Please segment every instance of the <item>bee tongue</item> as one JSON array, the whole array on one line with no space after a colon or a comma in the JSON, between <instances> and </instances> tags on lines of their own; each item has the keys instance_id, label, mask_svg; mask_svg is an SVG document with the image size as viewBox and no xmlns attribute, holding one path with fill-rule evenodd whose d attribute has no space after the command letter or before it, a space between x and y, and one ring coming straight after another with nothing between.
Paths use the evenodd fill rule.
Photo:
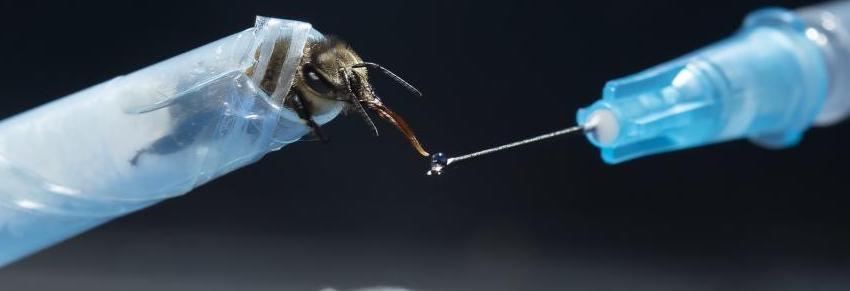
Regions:
<instances>
[{"instance_id":1,"label":"bee tongue","mask_svg":"<svg viewBox=\"0 0 850 291\"><path fill-rule=\"evenodd\" d=\"M375 111L380 117L396 126L407 138L415 150L423 157L428 157L429 154L418 140L413 132L403 118L384 105L379 101L374 101L370 102L365 102L367 107Z\"/></svg>"}]
</instances>

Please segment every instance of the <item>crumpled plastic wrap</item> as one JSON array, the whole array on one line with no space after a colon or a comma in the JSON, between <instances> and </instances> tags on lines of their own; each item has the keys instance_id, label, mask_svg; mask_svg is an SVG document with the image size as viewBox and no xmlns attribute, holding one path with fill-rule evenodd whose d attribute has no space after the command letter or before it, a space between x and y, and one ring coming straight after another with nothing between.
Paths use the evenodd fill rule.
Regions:
<instances>
[{"instance_id":1,"label":"crumpled plastic wrap","mask_svg":"<svg viewBox=\"0 0 850 291\"><path fill-rule=\"evenodd\" d=\"M299 139L310 131L293 111L281 105L291 86L308 40L324 38L309 23L258 17L254 27L127 75L121 76L0 122L0 266L116 217L184 193L219 176L256 161L264 155ZM274 92L265 92L258 87L276 43L287 45L287 52ZM314 118L319 124L327 123L343 109L341 105Z\"/></svg>"}]
</instances>

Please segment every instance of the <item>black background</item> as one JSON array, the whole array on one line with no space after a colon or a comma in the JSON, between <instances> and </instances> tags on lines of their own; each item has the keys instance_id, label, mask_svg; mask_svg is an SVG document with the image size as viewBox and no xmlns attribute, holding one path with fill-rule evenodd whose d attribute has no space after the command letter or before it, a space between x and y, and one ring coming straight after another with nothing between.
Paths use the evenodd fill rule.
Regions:
<instances>
[{"instance_id":1,"label":"black background","mask_svg":"<svg viewBox=\"0 0 850 291\"><path fill-rule=\"evenodd\" d=\"M0 290L318 290L324 286L344 289L380 285L402 286L419 290L848 290L850 286L850 220L847 185L850 162L850 123L809 131L800 146L780 151L762 149L742 140L608 166L602 163L596 150L582 138L562 139L475 161L438 178L423 176L426 166L392 127L380 123L383 135L375 139L358 117L341 117L326 126L331 143L299 142L185 195L122 218L0 270ZM675 57L733 33L747 12L770 5L798 7L809 1L603 1L559 2L490 1L394 2L276 1L131 1L119 3L0 2L0 67L2 75L0 118L11 115L252 26L255 14L308 21L321 31L347 40L365 59L386 65L423 90L428 97L417 99L381 77L374 83L387 104L406 117L430 150L461 153L569 126L574 122L574 111L598 98L604 82Z\"/></svg>"}]
</instances>

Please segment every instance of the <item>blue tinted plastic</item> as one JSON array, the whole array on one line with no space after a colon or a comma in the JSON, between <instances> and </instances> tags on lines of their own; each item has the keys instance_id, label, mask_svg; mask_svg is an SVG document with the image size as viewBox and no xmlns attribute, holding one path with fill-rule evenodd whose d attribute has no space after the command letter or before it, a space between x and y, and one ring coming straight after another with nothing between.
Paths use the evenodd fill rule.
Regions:
<instances>
[{"instance_id":1,"label":"blue tinted plastic","mask_svg":"<svg viewBox=\"0 0 850 291\"><path fill-rule=\"evenodd\" d=\"M805 25L791 12L779 9L766 9L751 14L740 31L727 39L680 58L625 78L611 81L605 86L602 99L577 112L578 124L586 125L591 114L601 109L610 110L619 125L619 132L613 141L600 143L589 133L588 138L600 148L603 159L609 163L617 163L639 157L739 138L748 138L763 146L777 148L795 144L817 115L827 92L827 73L823 56L805 35Z\"/></svg>"},{"instance_id":2,"label":"blue tinted plastic","mask_svg":"<svg viewBox=\"0 0 850 291\"><path fill-rule=\"evenodd\" d=\"M109 220L186 192L217 177L257 160L267 153L297 140L310 131L295 113L281 106L277 96L285 96L290 87L307 39L323 37L307 23L263 18L259 18L256 27L223 39L160 63L79 92L0 122L0 266ZM267 94L255 86L264 70L255 70L249 75L248 68L266 66L274 41L285 40L290 43L277 89L273 94ZM319 124L331 121L342 108L341 103L314 117Z\"/></svg>"}]
</instances>

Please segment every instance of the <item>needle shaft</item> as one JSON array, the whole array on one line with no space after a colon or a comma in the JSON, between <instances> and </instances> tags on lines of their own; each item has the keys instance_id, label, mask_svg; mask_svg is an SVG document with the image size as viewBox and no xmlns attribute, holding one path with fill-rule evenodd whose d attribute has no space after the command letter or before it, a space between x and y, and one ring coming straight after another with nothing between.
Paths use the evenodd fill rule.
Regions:
<instances>
[{"instance_id":1,"label":"needle shaft","mask_svg":"<svg viewBox=\"0 0 850 291\"><path fill-rule=\"evenodd\" d=\"M507 144L502 145L467 154L455 157L445 158L445 154L439 153L432 155L432 160L431 169L427 174L441 174L444 168L452 164L455 164L461 161L467 160L493 153L528 144L567 134L579 132L583 132L585 128L579 125L572 127L526 139Z\"/></svg>"}]
</instances>

